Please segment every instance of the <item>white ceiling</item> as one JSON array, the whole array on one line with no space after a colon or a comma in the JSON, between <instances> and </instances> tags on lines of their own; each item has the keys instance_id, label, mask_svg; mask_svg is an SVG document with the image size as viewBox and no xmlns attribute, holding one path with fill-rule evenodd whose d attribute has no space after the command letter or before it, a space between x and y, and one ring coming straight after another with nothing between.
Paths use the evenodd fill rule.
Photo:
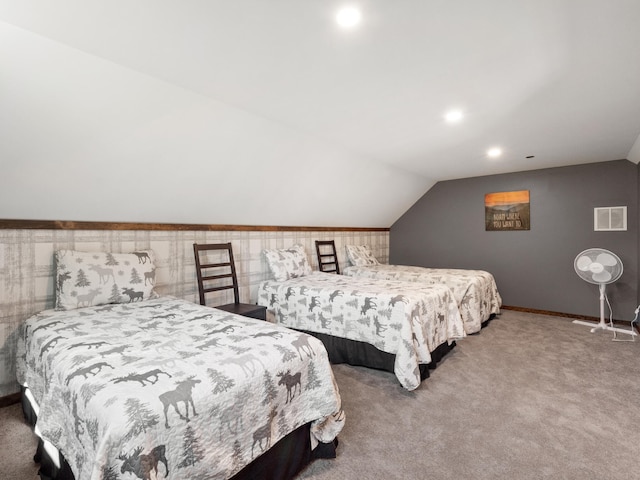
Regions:
<instances>
[{"instance_id":1,"label":"white ceiling","mask_svg":"<svg viewBox=\"0 0 640 480\"><path fill-rule=\"evenodd\" d=\"M351 154L357 159L382 164L421 177L426 189L439 180L627 158L640 162L640 0L355 0L349 4L361 6L363 21L358 30L342 31L334 23L335 10L345 2L324 0L116 0L88 2L84 0L0 0L0 20L90 55L258 117ZM467 114L461 124L449 125L442 119L445 112L455 106ZM499 145L505 153L498 159L487 159L486 149Z\"/></svg>"}]
</instances>

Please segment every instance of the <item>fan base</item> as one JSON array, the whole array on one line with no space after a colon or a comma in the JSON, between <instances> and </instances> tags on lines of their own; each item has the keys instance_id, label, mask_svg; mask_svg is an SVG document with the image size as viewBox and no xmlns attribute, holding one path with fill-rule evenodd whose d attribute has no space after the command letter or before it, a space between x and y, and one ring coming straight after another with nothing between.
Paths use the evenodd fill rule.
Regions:
<instances>
[{"instance_id":1,"label":"fan base","mask_svg":"<svg viewBox=\"0 0 640 480\"><path fill-rule=\"evenodd\" d=\"M614 327L610 326L603 322L598 323L588 322L577 320L575 320L571 323L592 327L591 332L592 334L599 330L603 330L616 332L633 336L636 336L637 334L633 329L629 329Z\"/></svg>"}]
</instances>

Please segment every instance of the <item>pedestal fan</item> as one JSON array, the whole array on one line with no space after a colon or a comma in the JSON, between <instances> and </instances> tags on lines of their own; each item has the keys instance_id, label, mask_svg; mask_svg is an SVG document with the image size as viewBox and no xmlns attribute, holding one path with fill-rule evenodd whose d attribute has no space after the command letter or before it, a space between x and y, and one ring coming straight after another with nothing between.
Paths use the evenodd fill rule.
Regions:
<instances>
[{"instance_id":1,"label":"pedestal fan","mask_svg":"<svg viewBox=\"0 0 640 480\"><path fill-rule=\"evenodd\" d=\"M622 328L614 327L612 321L605 323L605 309L604 304L606 300L611 312L611 308L606 295L606 285L617 281L621 276L623 272L623 265L619 257L612 252L601 248L590 248L578 254L574 261L574 269L579 277L588 282L599 286L600 298L600 322L597 323L574 320L573 323L584 325L592 327L591 332L595 332L598 330L607 330L615 333L623 333L634 337L637 335L633 328L633 323L630 330Z\"/></svg>"}]
</instances>

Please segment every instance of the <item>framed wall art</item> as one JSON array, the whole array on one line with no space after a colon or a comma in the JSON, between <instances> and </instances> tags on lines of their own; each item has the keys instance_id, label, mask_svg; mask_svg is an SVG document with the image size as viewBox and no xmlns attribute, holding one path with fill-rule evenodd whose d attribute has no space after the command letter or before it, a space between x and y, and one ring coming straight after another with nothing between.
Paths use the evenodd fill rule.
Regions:
<instances>
[{"instance_id":1,"label":"framed wall art","mask_svg":"<svg viewBox=\"0 0 640 480\"><path fill-rule=\"evenodd\" d=\"M501 192L489 193L485 195L485 231L499 231L530 230L530 197L528 189L519 191Z\"/></svg>"}]
</instances>

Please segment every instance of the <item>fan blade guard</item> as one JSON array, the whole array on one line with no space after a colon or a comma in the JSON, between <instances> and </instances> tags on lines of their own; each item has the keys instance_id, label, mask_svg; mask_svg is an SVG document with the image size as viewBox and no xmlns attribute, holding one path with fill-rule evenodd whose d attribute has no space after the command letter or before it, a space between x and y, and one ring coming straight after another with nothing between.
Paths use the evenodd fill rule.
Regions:
<instances>
[{"instance_id":1,"label":"fan blade guard","mask_svg":"<svg viewBox=\"0 0 640 480\"><path fill-rule=\"evenodd\" d=\"M613 283L619 279L623 272L623 264L619 257L614 253L602 248L590 248L578 254L574 261L574 268L578 276L587 282L600 285Z\"/></svg>"}]
</instances>

